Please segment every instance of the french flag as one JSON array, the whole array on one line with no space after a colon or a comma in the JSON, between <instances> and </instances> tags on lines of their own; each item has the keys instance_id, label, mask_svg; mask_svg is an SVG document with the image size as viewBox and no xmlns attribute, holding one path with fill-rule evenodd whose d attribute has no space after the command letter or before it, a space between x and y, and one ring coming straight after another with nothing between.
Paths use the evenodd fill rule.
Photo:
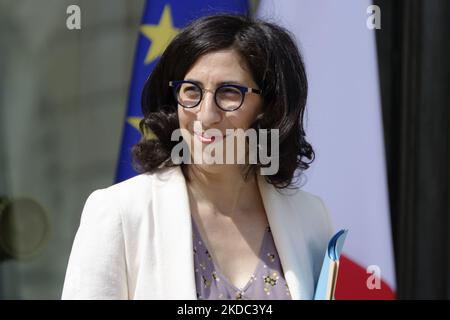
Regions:
<instances>
[{"instance_id":1,"label":"french flag","mask_svg":"<svg viewBox=\"0 0 450 320\"><path fill-rule=\"evenodd\" d=\"M335 0L262 0L258 8L257 15L262 18L282 25L294 34L304 58L309 82L309 93L305 120L307 136L316 153L316 158L311 167L305 173L306 180L302 189L321 196L332 216L335 230L349 229L341 260L335 299L395 299L395 273L391 231L384 143L375 36L376 30L369 28L367 23L374 11L370 0L345 1Z\"/></svg>"}]
</instances>

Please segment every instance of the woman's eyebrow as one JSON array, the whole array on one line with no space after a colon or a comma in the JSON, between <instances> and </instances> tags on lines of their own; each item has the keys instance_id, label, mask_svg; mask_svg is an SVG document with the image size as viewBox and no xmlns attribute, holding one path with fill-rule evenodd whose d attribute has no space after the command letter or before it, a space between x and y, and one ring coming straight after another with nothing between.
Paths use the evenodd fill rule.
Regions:
<instances>
[{"instance_id":1,"label":"woman's eyebrow","mask_svg":"<svg viewBox=\"0 0 450 320\"><path fill-rule=\"evenodd\" d=\"M216 84L216 86L219 86L227 84L234 84L244 86L246 85L241 82L242 81L232 80L229 80L225 81L221 81ZM203 87L205 85L202 82L194 79L185 79L185 81L190 81L195 83Z\"/></svg>"}]
</instances>

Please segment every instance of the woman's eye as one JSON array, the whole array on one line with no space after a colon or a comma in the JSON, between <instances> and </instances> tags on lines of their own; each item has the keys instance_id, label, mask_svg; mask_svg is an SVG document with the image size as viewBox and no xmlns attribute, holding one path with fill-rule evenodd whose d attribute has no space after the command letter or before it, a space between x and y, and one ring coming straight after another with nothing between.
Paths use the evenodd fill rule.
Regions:
<instances>
[{"instance_id":1,"label":"woman's eye","mask_svg":"<svg viewBox=\"0 0 450 320\"><path fill-rule=\"evenodd\" d=\"M189 92L198 91L198 90L197 88L193 86L188 86L190 87L185 87L184 90L185 92Z\"/></svg>"},{"instance_id":2,"label":"woman's eye","mask_svg":"<svg viewBox=\"0 0 450 320\"><path fill-rule=\"evenodd\" d=\"M198 88L194 86L187 86L182 89L181 94L187 97L194 98L196 98L201 94L199 88Z\"/></svg>"},{"instance_id":3,"label":"woman's eye","mask_svg":"<svg viewBox=\"0 0 450 320\"><path fill-rule=\"evenodd\" d=\"M221 92L222 94L231 95L240 95L240 91L235 88L222 88Z\"/></svg>"}]
</instances>

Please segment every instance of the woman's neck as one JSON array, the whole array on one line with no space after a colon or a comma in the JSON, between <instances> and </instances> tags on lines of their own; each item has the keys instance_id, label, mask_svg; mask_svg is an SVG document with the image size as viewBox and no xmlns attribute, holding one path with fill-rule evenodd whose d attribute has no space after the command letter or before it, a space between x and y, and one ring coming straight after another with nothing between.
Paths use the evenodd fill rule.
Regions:
<instances>
[{"instance_id":1,"label":"woman's neck","mask_svg":"<svg viewBox=\"0 0 450 320\"><path fill-rule=\"evenodd\" d=\"M239 212L246 211L259 205L261 201L257 182L255 174L249 176L248 180L245 182L242 172L243 167L238 165L215 165L214 168L210 167L206 168L194 165L188 165L188 173L190 180L188 184L196 200L206 204L213 209L215 214L226 215L231 217Z\"/></svg>"}]
</instances>

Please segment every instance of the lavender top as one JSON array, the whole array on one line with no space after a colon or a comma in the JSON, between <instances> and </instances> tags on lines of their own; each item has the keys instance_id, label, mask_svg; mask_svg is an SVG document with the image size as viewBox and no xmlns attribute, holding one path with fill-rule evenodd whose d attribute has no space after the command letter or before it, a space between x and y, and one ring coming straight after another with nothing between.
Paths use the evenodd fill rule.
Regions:
<instances>
[{"instance_id":1,"label":"lavender top","mask_svg":"<svg viewBox=\"0 0 450 320\"><path fill-rule=\"evenodd\" d=\"M282 268L269 225L266 229L259 255L259 262L256 269L247 283L243 288L238 288L229 281L216 266L211 257L207 248L201 238L195 222L191 218L193 229L194 265L197 294L197 298L201 300L206 299L218 300L223 299L228 300L233 299L256 300L290 300L291 298L288 286L285 280Z\"/></svg>"}]
</instances>

